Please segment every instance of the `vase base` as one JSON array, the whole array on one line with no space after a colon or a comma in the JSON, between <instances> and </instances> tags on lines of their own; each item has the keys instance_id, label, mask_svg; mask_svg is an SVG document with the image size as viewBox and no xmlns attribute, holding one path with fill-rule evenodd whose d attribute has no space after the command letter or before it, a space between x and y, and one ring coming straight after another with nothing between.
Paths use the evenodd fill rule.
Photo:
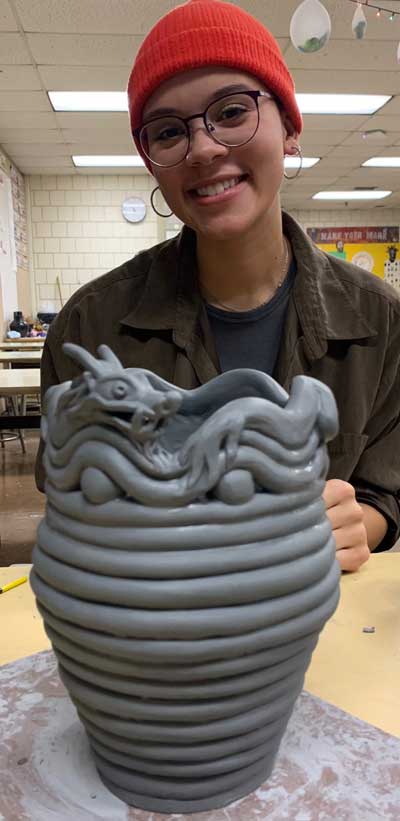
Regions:
<instances>
[{"instance_id":1,"label":"vase base","mask_svg":"<svg viewBox=\"0 0 400 821\"><path fill-rule=\"evenodd\" d=\"M180 800L173 798L163 798L146 795L120 787L101 772L98 757L94 754L96 764L101 780L108 789L121 800L130 806L150 812L157 812L163 814L189 814L215 810L228 806L253 792L271 776L277 752L276 750L274 754L263 760L262 765L250 778L234 787L225 791L203 798Z\"/></svg>"}]
</instances>

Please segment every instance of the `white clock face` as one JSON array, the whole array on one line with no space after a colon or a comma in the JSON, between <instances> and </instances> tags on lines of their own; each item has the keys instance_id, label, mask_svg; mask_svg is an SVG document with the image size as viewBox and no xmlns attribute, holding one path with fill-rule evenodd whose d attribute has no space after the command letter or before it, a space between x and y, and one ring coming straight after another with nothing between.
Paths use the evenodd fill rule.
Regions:
<instances>
[{"instance_id":1,"label":"white clock face","mask_svg":"<svg viewBox=\"0 0 400 821\"><path fill-rule=\"evenodd\" d=\"M124 200L122 204L122 213L125 219L129 222L134 223L141 222L145 218L146 214L146 204L141 198L137 197L131 197Z\"/></svg>"}]
</instances>

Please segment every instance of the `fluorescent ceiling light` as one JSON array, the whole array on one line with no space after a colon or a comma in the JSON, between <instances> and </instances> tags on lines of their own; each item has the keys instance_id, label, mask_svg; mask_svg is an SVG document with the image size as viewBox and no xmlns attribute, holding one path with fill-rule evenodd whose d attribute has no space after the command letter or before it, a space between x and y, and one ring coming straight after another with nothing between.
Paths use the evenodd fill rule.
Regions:
<instances>
[{"instance_id":1,"label":"fluorescent ceiling light","mask_svg":"<svg viewBox=\"0 0 400 821\"><path fill-rule=\"evenodd\" d=\"M65 91L49 91L48 94L50 101L55 111L74 112L98 112L102 111L121 112L128 111L127 96L125 91L120 92L110 91L79 91L75 92Z\"/></svg>"},{"instance_id":2,"label":"fluorescent ceiling light","mask_svg":"<svg viewBox=\"0 0 400 821\"><path fill-rule=\"evenodd\" d=\"M357 200L380 199L384 198L390 195L393 191L379 190L351 190L349 191L322 191L313 195L312 199L327 200Z\"/></svg>"},{"instance_id":3,"label":"fluorescent ceiling light","mask_svg":"<svg viewBox=\"0 0 400 821\"><path fill-rule=\"evenodd\" d=\"M302 114L351 114L355 115L366 114L371 114L375 112L391 99L391 96L383 95L351 94L315 94L311 93L307 94L300 93L296 95L296 100Z\"/></svg>"},{"instance_id":4,"label":"fluorescent ceiling light","mask_svg":"<svg viewBox=\"0 0 400 821\"><path fill-rule=\"evenodd\" d=\"M146 167L141 157L137 155L129 155L125 156L121 155L112 155L108 156L104 155L73 155L72 158L75 166L80 167Z\"/></svg>"},{"instance_id":5,"label":"fluorescent ceiling light","mask_svg":"<svg viewBox=\"0 0 400 821\"><path fill-rule=\"evenodd\" d=\"M373 157L369 159L362 163L362 166L371 167L385 167L389 168L396 167L400 167L400 156L394 156L392 157Z\"/></svg>"},{"instance_id":6,"label":"fluorescent ceiling light","mask_svg":"<svg viewBox=\"0 0 400 821\"><path fill-rule=\"evenodd\" d=\"M298 168L300 165L300 158L297 156L286 156L284 162L284 168ZM320 158L310 157L303 157L302 164L302 168L305 169L310 168L317 164L320 160Z\"/></svg>"},{"instance_id":7,"label":"fluorescent ceiling light","mask_svg":"<svg viewBox=\"0 0 400 821\"><path fill-rule=\"evenodd\" d=\"M346 94L329 94L297 93L296 99L302 114L373 114L392 98L387 95ZM126 91L49 91L48 96L55 111L84 112L116 111L123 112L128 111L127 96Z\"/></svg>"},{"instance_id":8,"label":"fluorescent ceiling light","mask_svg":"<svg viewBox=\"0 0 400 821\"><path fill-rule=\"evenodd\" d=\"M104 155L73 155L72 160L77 167L104 167L108 166L123 167L144 167L145 165L141 157L137 155L130 155L126 156L112 155L108 156ZM285 168L298 168L301 160L297 157L286 157L284 162ZM303 168L311 168L320 161L320 158L313 158L303 157Z\"/></svg>"}]
</instances>

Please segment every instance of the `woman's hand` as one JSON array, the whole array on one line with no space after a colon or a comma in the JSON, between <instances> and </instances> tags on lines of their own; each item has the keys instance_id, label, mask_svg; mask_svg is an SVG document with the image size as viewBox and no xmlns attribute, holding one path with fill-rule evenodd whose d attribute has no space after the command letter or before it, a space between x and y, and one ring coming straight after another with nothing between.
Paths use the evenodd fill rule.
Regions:
<instances>
[{"instance_id":1,"label":"woman's hand","mask_svg":"<svg viewBox=\"0 0 400 821\"><path fill-rule=\"evenodd\" d=\"M336 544L336 555L342 570L347 571L357 571L370 557L367 532L364 522L364 514L363 509L356 499L354 487L347 482L337 479L333 479L326 482L323 498L326 505L326 512L331 524Z\"/></svg>"}]
</instances>

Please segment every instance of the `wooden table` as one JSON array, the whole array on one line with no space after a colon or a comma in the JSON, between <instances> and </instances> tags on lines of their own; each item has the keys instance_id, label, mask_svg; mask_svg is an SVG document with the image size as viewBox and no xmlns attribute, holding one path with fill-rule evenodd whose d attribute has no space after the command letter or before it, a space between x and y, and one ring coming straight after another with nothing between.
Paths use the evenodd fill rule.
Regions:
<instances>
[{"instance_id":1,"label":"wooden table","mask_svg":"<svg viewBox=\"0 0 400 821\"><path fill-rule=\"evenodd\" d=\"M40 394L40 369L36 368L23 368L21 369L0 369L0 400L3 398L10 398L13 410L12 414L3 412L0 416L0 430L17 430L20 439L23 452L25 452L25 446L22 433L24 429L30 428L39 429L41 417L39 413L28 415L26 413L26 399L28 395L36 394Z\"/></svg>"},{"instance_id":2,"label":"wooden table","mask_svg":"<svg viewBox=\"0 0 400 821\"><path fill-rule=\"evenodd\" d=\"M22 396L40 392L40 369L31 368L13 370L7 369L0 370L0 397L11 396Z\"/></svg>"},{"instance_id":3,"label":"wooden table","mask_svg":"<svg viewBox=\"0 0 400 821\"><path fill-rule=\"evenodd\" d=\"M400 738L400 713L399 704L400 682L400 553L382 553L371 556L370 560L356 573L343 575L341 583L341 598L337 611L325 627L306 677L305 689L350 713ZM374 633L363 632L364 628L375 627Z\"/></svg>"},{"instance_id":4,"label":"wooden table","mask_svg":"<svg viewBox=\"0 0 400 821\"><path fill-rule=\"evenodd\" d=\"M0 365L9 366L20 363L29 364L36 364L40 363L42 355L42 349L17 350L0 350Z\"/></svg>"},{"instance_id":5,"label":"wooden table","mask_svg":"<svg viewBox=\"0 0 400 821\"><path fill-rule=\"evenodd\" d=\"M0 665L49 648L50 644L44 631L42 618L37 611L34 597L28 582L0 595L0 623L8 628L0 631ZM0 567L0 587L10 582L29 574L31 568L30 564Z\"/></svg>"},{"instance_id":6,"label":"wooden table","mask_svg":"<svg viewBox=\"0 0 400 821\"><path fill-rule=\"evenodd\" d=\"M15 350L40 349L44 347L45 338L23 338L16 340L12 340L0 342L0 350Z\"/></svg>"},{"instance_id":7,"label":"wooden table","mask_svg":"<svg viewBox=\"0 0 400 821\"><path fill-rule=\"evenodd\" d=\"M343 575L341 583L341 599L337 611L324 629L306 677L305 688L313 694L393 735L400 737L400 712L399 708L400 666L400 553L395 553L373 555L358 573ZM27 583L0 596L0 624L7 624L7 630L0 631L0 665L48 648L50 644L44 632L41 619L36 611L33 595ZM8 568L0 568L0 585L26 574L28 566L15 566ZM363 633L363 627L375 627L375 633Z\"/></svg>"}]
</instances>

